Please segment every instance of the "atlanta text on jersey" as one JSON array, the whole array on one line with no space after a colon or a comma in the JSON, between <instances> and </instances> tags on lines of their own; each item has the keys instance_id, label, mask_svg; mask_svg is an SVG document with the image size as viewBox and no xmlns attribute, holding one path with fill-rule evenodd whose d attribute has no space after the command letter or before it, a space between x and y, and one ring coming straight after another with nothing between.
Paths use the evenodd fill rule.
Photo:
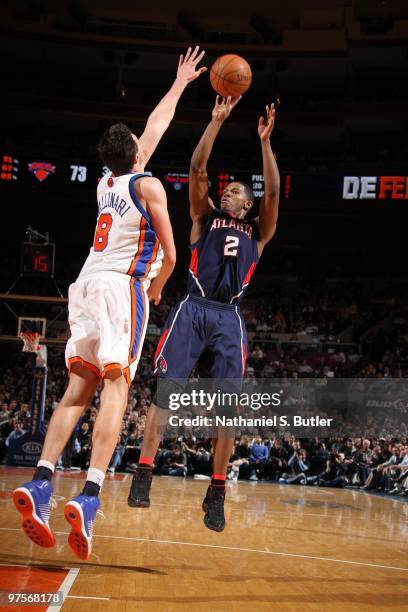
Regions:
<instances>
[{"instance_id":1,"label":"atlanta text on jersey","mask_svg":"<svg viewBox=\"0 0 408 612\"><path fill-rule=\"evenodd\" d=\"M238 220L234 219L215 218L211 226L211 230L218 229L235 229L244 233L250 238L252 237L253 228L250 224L244 223Z\"/></svg>"}]
</instances>

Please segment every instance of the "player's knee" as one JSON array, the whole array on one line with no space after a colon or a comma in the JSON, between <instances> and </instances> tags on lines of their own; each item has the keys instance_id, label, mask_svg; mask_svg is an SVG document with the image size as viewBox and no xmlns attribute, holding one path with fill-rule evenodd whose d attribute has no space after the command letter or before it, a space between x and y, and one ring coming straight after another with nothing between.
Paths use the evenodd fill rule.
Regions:
<instances>
[{"instance_id":1,"label":"player's knee","mask_svg":"<svg viewBox=\"0 0 408 612\"><path fill-rule=\"evenodd\" d=\"M98 423L95 423L92 434L92 440L93 446L97 445L102 446L106 443L110 443L112 439L112 431L108 428L100 426Z\"/></svg>"},{"instance_id":2,"label":"player's knee","mask_svg":"<svg viewBox=\"0 0 408 612\"><path fill-rule=\"evenodd\" d=\"M176 395L179 396L182 391L183 387L180 383L170 379L164 378L159 378L156 382L156 390L153 399L154 404L159 408L164 410L168 410L171 406L172 401Z\"/></svg>"},{"instance_id":3,"label":"player's knee","mask_svg":"<svg viewBox=\"0 0 408 612\"><path fill-rule=\"evenodd\" d=\"M73 406L81 406L85 409L90 403L92 399L95 392L95 385L79 385L74 383L72 384L70 383L64 395L63 399L61 403L66 405Z\"/></svg>"}]
</instances>

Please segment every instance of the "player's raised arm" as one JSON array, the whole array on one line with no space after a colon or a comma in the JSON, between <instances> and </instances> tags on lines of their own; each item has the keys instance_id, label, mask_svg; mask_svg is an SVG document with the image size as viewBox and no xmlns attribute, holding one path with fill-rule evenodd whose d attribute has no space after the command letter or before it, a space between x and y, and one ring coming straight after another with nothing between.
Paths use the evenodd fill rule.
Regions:
<instances>
[{"instance_id":1,"label":"player's raised arm","mask_svg":"<svg viewBox=\"0 0 408 612\"><path fill-rule=\"evenodd\" d=\"M259 218L260 246L262 249L267 242L271 240L276 230L276 226L278 217L280 182L280 177L279 172L270 142L270 136L274 127L275 117L275 109L273 103L269 106L266 106L266 121L263 116L259 118L258 129L258 134L261 141L263 165L264 183L264 195L260 204Z\"/></svg>"},{"instance_id":2,"label":"player's raised arm","mask_svg":"<svg viewBox=\"0 0 408 612\"><path fill-rule=\"evenodd\" d=\"M204 67L198 68L197 66L204 56L205 51L201 51L197 45L195 49L189 48L185 56L180 55L176 79L168 92L159 103L150 115L147 121L145 129L139 140L139 143L142 150L144 167L154 152L158 144L173 118L177 104L186 86L200 76L208 68Z\"/></svg>"},{"instance_id":3,"label":"player's raised arm","mask_svg":"<svg viewBox=\"0 0 408 612\"><path fill-rule=\"evenodd\" d=\"M212 118L205 130L192 156L190 164L189 181L190 216L194 223L206 216L211 210L213 206L208 194L208 184L207 163L209 158L216 138L223 123L241 98L241 97L234 99L230 97L224 99L217 95L215 105L212 111Z\"/></svg>"},{"instance_id":4,"label":"player's raised arm","mask_svg":"<svg viewBox=\"0 0 408 612\"><path fill-rule=\"evenodd\" d=\"M168 213L166 193L161 183L158 179L151 177L146 177L141 180L140 189L143 197L146 201L146 208L151 218L152 224L163 249L163 259L160 273L153 279L147 293L149 300L153 300L156 306L160 302L162 290L168 279L172 273L176 262L176 252L171 224Z\"/></svg>"}]
</instances>

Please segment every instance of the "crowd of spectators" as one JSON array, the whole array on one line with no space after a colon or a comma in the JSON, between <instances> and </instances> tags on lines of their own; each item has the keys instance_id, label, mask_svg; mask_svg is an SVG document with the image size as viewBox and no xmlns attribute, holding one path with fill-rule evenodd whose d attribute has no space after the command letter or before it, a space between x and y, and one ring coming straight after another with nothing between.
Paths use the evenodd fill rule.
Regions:
<instances>
[{"instance_id":1,"label":"crowd of spectators","mask_svg":"<svg viewBox=\"0 0 408 612\"><path fill-rule=\"evenodd\" d=\"M245 381L255 385L267 378L278 378L284 382L303 378L330 379L353 377L386 380L404 377L407 372L408 314L391 300L386 311L387 300L380 301L379 320L390 314L392 326L388 328L376 323L372 310L369 319L375 328L367 334L362 301L354 300L352 293L344 293L336 300L331 293L315 302L311 296L305 296L290 310L278 294L275 303L246 302L243 309L250 339ZM307 437L299 439L278 431L272 435L241 434L236 440L228 471L229 479L268 480L309 486L356 486L406 495L408 482L408 442L405 431L394 429L377 436L374 430L364 438L355 438L350 430L346 436L331 436L318 439ZM171 301L165 300L153 311L150 326L151 333L146 341L137 376L129 391L128 403L121 432L109 468L111 472L118 470L133 471L139 458L146 416L151 401L154 382L152 363L158 332L171 307ZM29 428L33 356L8 349L1 361L7 364L0 374L0 457L5 462L10 441L24 434ZM183 436L171 436L163 439L155 461L155 473L173 476L207 478L211 475L213 453L210 437L202 437L192 432ZM100 390L79 422L58 463L58 469L85 469L89 462L92 440L92 431L99 405ZM320 344L296 342L270 342L275 333L317 334L321 331L334 335L352 324L361 326L362 334L356 342L345 345L334 341L323 351ZM46 424L63 394L67 380L62 350L51 349L49 353L49 360L45 415Z\"/></svg>"}]
</instances>

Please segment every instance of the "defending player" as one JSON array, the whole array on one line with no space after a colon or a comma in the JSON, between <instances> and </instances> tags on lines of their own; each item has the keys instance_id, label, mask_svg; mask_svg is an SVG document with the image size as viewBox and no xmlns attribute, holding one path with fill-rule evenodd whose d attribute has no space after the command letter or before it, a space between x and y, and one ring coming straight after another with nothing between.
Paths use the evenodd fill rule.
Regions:
<instances>
[{"instance_id":1,"label":"defending player","mask_svg":"<svg viewBox=\"0 0 408 612\"><path fill-rule=\"evenodd\" d=\"M188 83L196 79L205 69L196 67L204 55L197 47L180 57L176 81L149 117L144 131L139 140L124 124L115 124L103 134L98 149L101 158L112 174L101 179L97 189L98 215L93 246L77 280L69 289L69 319L71 335L66 348L66 360L70 373L68 387L50 422L40 460L32 480L14 491L12 500L23 518L22 527L30 539L41 546L50 547L56 543L49 526L51 482L56 463L75 425L92 398L99 383L103 381L100 409L93 430L90 466L82 493L65 505L65 517L72 527L68 540L74 554L83 559L88 558L91 550L94 519L100 504L98 496L116 444L127 402L128 386L134 377L142 349L149 313L149 299L159 304L162 289L174 268L176 255L165 192L159 180L144 172L144 168L172 120L178 100Z\"/></svg>"},{"instance_id":2,"label":"defending player","mask_svg":"<svg viewBox=\"0 0 408 612\"><path fill-rule=\"evenodd\" d=\"M246 221L245 217L254 204L253 190L241 182L231 182L223 192L219 208L215 208L208 194L207 163L218 132L238 100L217 98L211 119L193 155L190 166L190 213L192 221L191 237L191 258L188 283L188 294L170 313L156 351L155 360L155 372L166 381L166 395L180 390L176 380L186 380L204 350L212 351L214 358L210 376L217 379L242 379L245 368L247 341L245 327L238 307L265 246L275 234L278 214L280 183L279 173L271 147L270 139L275 119L274 105L266 106L266 118L259 118L258 131L262 152L265 194L260 203L259 218L255 221ZM134 475L128 501L130 506L144 507L150 505L149 493L151 484L152 466L160 438L157 425L165 422L166 401L156 394L156 402L149 409L138 469ZM213 477L203 503L205 526L216 531L222 531L225 525L224 506L226 472L234 441L232 437L219 437L215 442Z\"/></svg>"}]
</instances>

